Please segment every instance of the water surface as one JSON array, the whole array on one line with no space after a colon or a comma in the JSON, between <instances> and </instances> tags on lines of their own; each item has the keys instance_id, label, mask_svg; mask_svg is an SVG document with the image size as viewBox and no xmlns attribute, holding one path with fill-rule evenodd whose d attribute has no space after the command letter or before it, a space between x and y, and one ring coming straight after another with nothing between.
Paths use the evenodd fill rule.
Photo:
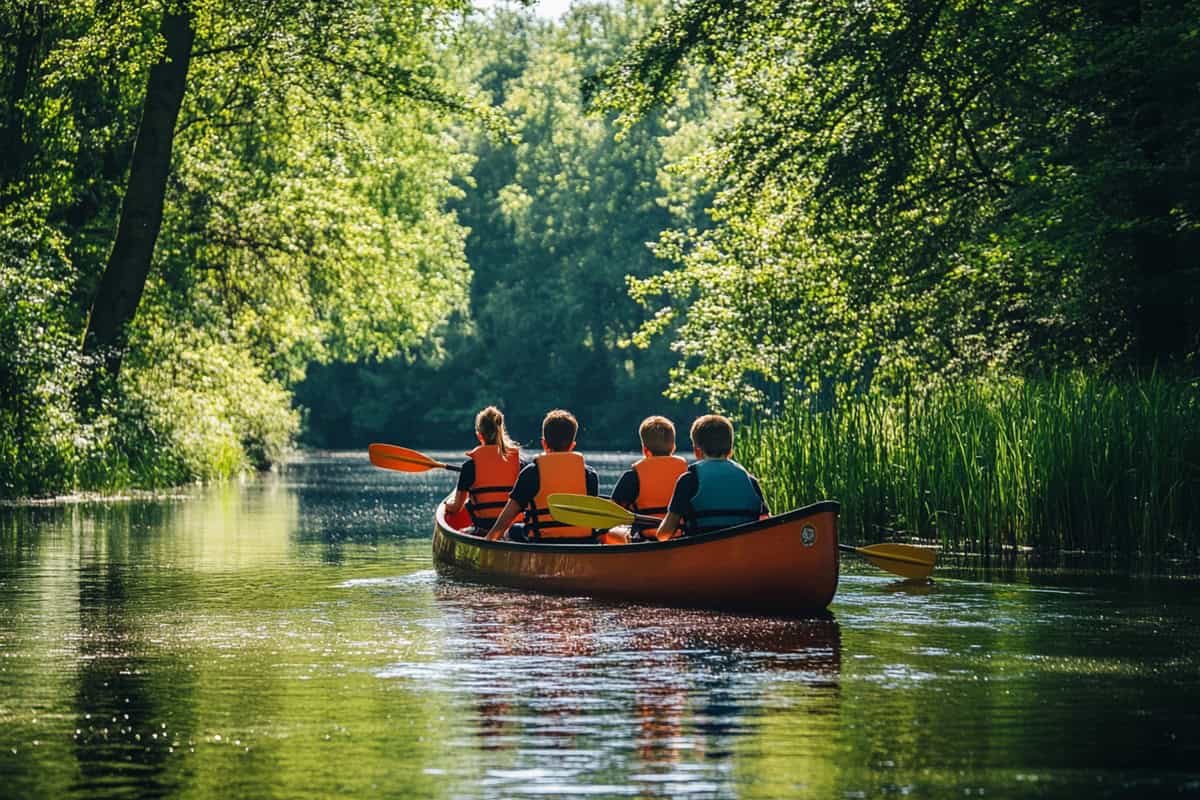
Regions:
<instances>
[{"instance_id":1,"label":"water surface","mask_svg":"<svg viewBox=\"0 0 1200 800\"><path fill-rule=\"evenodd\" d=\"M989 582L947 567L932 586L912 587L849 559L828 618L780 620L525 594L438 577L430 560L431 507L454 483L449 472L409 475L374 470L355 454L306 457L275 476L153 499L0 510L0 767L5 797L558 797L965 797L1200 796L1200 603L1195 582L1027 574ZM609 489L629 456L595 458Z\"/></svg>"}]
</instances>

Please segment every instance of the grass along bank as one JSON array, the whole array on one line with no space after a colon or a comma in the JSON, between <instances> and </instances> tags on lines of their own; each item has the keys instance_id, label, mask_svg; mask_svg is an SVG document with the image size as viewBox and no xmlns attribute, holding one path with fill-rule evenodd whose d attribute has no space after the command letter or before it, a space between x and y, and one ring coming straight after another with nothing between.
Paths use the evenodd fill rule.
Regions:
<instances>
[{"instance_id":1,"label":"grass along bank","mask_svg":"<svg viewBox=\"0 0 1200 800\"><path fill-rule=\"evenodd\" d=\"M1156 375L1116 381L1074 373L1042 379L976 380L898 396L869 395L843 398L831 410L816 412L798 401L777 418L750 418L737 440L737 457L760 478L774 508L790 508L827 497L843 503L842 533L847 541L866 543L886 538L893 532L933 539L958 552L997 553L1008 547L1027 546L1044 555L1076 550L1148 560L1195 557L1200 549L1200 391L1196 384L1168 380Z\"/></svg>"}]
</instances>

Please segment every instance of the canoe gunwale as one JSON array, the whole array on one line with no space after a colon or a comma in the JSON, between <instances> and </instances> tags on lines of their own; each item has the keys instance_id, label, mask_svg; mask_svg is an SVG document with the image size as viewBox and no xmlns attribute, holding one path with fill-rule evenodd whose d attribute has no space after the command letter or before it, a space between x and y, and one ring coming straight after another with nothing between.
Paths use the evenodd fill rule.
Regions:
<instances>
[{"instance_id":1,"label":"canoe gunwale","mask_svg":"<svg viewBox=\"0 0 1200 800\"><path fill-rule=\"evenodd\" d=\"M832 512L837 515L840 511L839 501L825 500L763 519L703 534L679 537L666 541L648 541L619 545L605 545L597 543L557 544L536 542L490 541L483 538L462 533L445 521L444 501L438 504L435 514L435 523L441 534L462 543L481 548L544 553L559 552L572 553L578 555L623 553L627 555L634 551L649 551L656 552L676 548L695 546L753 533L820 513Z\"/></svg>"}]
</instances>

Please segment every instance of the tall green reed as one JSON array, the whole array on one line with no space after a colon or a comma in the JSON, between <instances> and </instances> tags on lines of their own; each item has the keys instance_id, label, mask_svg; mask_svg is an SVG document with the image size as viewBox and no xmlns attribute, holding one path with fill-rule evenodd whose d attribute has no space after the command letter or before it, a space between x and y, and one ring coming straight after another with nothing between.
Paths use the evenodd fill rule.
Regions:
<instances>
[{"instance_id":1,"label":"tall green reed","mask_svg":"<svg viewBox=\"0 0 1200 800\"><path fill-rule=\"evenodd\" d=\"M776 417L749 416L738 436L737 457L758 475L775 508L795 507L822 498L838 498L843 504L842 528L847 537L869 542L897 534L935 540L956 551L994 554L1023 545L1044 553L1083 551L1133 557L1194 556L1200 548L1200 388L1153 374L1119 381L1074 372L1041 379L983 379L891 396L876 394L842 397L827 410L815 410L798 399Z\"/></svg>"}]
</instances>

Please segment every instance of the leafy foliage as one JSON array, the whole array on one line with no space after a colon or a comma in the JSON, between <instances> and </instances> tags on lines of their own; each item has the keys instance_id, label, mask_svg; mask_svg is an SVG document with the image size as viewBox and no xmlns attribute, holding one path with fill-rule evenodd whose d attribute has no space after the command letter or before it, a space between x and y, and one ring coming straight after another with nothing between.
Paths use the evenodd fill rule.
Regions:
<instances>
[{"instance_id":1,"label":"leafy foliage","mask_svg":"<svg viewBox=\"0 0 1200 800\"><path fill-rule=\"evenodd\" d=\"M669 206L661 170L676 132L701 110L684 105L679 111L652 115L619 133L613 119L585 115L578 87L586 75L611 61L654 16L655 3L632 2L621 5L578 3L560 23L540 23L527 15L498 12L466 26L457 41L455 70L481 86L511 119L518 141L497 140L470 129L460 135L478 158L455 209L469 233L466 251L473 270L469 308L454 319L439 342L430 342L417 358L402 358L374 366L313 368L299 398L310 410L311 439L323 445L358 445L372 437L417 444L470 443L473 414L485 404L500 403L516 436L536 444L542 414L556 405L572 409L582 422L581 446L636 446L637 423L649 412L686 415L691 406L662 400L670 354L662 341L645 352L625 346L644 318L644 312L627 296L626 275L649 277L663 268L646 245L673 223L700 224L701 200Z\"/></svg>"},{"instance_id":2,"label":"leafy foliage","mask_svg":"<svg viewBox=\"0 0 1200 800\"><path fill-rule=\"evenodd\" d=\"M6 218L3 269L5 372L2 495L53 493L79 486L161 485L267 465L280 456L299 427L289 390L311 360L389 356L415 350L466 298L465 230L447 208L470 161L446 136L441 111L467 112L500 129L499 116L439 77L437 64L454 16L470 7L459 0L376 0L253 2L218 0L136 3L5 3L0 11L0 211ZM164 222L141 303L133 320L119 380L108 382L100 414L78 415L72 399L94 365L76 353L113 239L149 70L164 51L158 22L167 10L186 10L196 38L166 191Z\"/></svg>"},{"instance_id":3,"label":"leafy foliage","mask_svg":"<svg viewBox=\"0 0 1200 800\"><path fill-rule=\"evenodd\" d=\"M992 0L948 3L693 0L675 5L664 19L590 85L597 109L619 111L627 124L671 97L689 62L706 66L722 104L737 108L735 123L716 127L712 145L693 163L719 187L711 231L677 231L664 238L660 252L678 264L674 273L635 284L635 295L657 312L647 336L676 316L684 316L673 388L735 403L747 392L755 403L836 383L902 385L914 374L964 375L986 369L1037 370L1061 365L1172 364L1193 368L1200 348L1196 252L1197 142L1200 102L1191 90L1200 74L1195 2L1073 4Z\"/></svg>"}]
</instances>

